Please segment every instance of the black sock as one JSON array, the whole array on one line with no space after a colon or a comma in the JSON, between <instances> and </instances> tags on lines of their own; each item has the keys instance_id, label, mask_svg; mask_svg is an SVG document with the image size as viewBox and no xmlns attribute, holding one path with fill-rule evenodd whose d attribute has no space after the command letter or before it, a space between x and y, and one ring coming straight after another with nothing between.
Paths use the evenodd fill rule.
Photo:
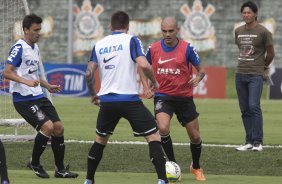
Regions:
<instances>
[{"instance_id":1,"label":"black sock","mask_svg":"<svg viewBox=\"0 0 282 184\"><path fill-rule=\"evenodd\" d=\"M200 169L200 164L199 162L201 154L202 144L202 140L201 142L197 144L191 143L190 144L190 148L192 153L193 167L195 169Z\"/></svg>"},{"instance_id":2,"label":"black sock","mask_svg":"<svg viewBox=\"0 0 282 184\"><path fill-rule=\"evenodd\" d=\"M162 179L163 180L167 183L168 181L166 177L165 162L166 164L165 156L162 149L161 144L159 141L153 141L149 142L149 155L151 160L155 167L158 177L158 179Z\"/></svg>"},{"instance_id":3,"label":"black sock","mask_svg":"<svg viewBox=\"0 0 282 184\"><path fill-rule=\"evenodd\" d=\"M161 135L161 140L162 146L166 154L166 157L167 155L169 161L177 162L176 161L176 159L175 159L173 147L172 140L169 134L168 135L162 136Z\"/></svg>"},{"instance_id":4,"label":"black sock","mask_svg":"<svg viewBox=\"0 0 282 184\"><path fill-rule=\"evenodd\" d=\"M0 139L0 169L1 183L6 180L6 181L10 181L8 179L7 166L6 161L5 150L2 142L1 141Z\"/></svg>"},{"instance_id":5,"label":"black sock","mask_svg":"<svg viewBox=\"0 0 282 184\"><path fill-rule=\"evenodd\" d=\"M54 155L55 164L57 168L57 170L61 170L64 169L64 159L65 151L64 136L58 137L56 137L52 136L51 141L51 145Z\"/></svg>"},{"instance_id":6,"label":"black sock","mask_svg":"<svg viewBox=\"0 0 282 184\"><path fill-rule=\"evenodd\" d=\"M88 179L94 181L94 176L97 168L101 160L103 155L103 151L105 147L105 145L100 144L96 142L95 141L91 148L88 155L87 166L87 174L86 179Z\"/></svg>"},{"instance_id":7,"label":"black sock","mask_svg":"<svg viewBox=\"0 0 282 184\"><path fill-rule=\"evenodd\" d=\"M44 135L40 132L38 132L35 138L34 143L33 151L32 156L31 164L34 166L38 166L40 163L40 157L45 149L47 145L47 143L49 139L49 137Z\"/></svg>"}]
</instances>

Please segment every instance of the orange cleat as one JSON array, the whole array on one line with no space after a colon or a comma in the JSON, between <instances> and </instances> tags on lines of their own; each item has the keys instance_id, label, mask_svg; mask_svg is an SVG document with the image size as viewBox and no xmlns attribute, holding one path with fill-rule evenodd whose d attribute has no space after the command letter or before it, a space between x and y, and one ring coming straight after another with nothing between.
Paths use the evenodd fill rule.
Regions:
<instances>
[{"instance_id":1,"label":"orange cleat","mask_svg":"<svg viewBox=\"0 0 282 184\"><path fill-rule=\"evenodd\" d=\"M195 179L199 181L205 181L206 179L203 173L203 169L195 169L192 167L192 163L190 166L190 172L195 175Z\"/></svg>"}]
</instances>

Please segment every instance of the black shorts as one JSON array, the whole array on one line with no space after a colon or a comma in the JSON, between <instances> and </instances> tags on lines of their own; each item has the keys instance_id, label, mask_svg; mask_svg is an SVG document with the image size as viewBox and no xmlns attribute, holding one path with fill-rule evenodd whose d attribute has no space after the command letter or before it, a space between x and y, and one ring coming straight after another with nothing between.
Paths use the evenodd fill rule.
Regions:
<instances>
[{"instance_id":1,"label":"black shorts","mask_svg":"<svg viewBox=\"0 0 282 184\"><path fill-rule=\"evenodd\" d=\"M50 120L53 122L60 121L60 119L56 110L52 103L50 102L48 98L44 97L36 100L23 101L19 102L14 102L14 106L18 113L32 126L38 131L40 130L42 125L46 122Z\"/></svg>"},{"instance_id":2,"label":"black shorts","mask_svg":"<svg viewBox=\"0 0 282 184\"><path fill-rule=\"evenodd\" d=\"M174 112L176 115L178 120L181 124L183 126L195 119L199 116L199 114L196 110L196 106L195 105L192 97L179 97L163 96L159 96L154 98L154 106L155 114L162 112L167 113L172 118Z\"/></svg>"},{"instance_id":3,"label":"black shorts","mask_svg":"<svg viewBox=\"0 0 282 184\"><path fill-rule=\"evenodd\" d=\"M157 125L155 120L153 116L150 112L144 105L142 101L137 101L131 102L106 102L101 104L97 120L96 131L97 134L105 138L108 135L112 135L117 124L122 117L128 120L132 128L134 136L147 136L152 134L158 131Z\"/></svg>"}]
</instances>

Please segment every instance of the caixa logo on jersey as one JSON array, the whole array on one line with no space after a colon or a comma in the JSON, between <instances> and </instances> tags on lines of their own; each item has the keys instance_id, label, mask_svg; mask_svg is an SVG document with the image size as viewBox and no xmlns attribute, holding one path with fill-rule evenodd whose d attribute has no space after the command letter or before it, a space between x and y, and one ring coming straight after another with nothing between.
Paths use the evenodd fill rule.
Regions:
<instances>
[{"instance_id":1,"label":"caixa logo on jersey","mask_svg":"<svg viewBox=\"0 0 282 184\"><path fill-rule=\"evenodd\" d=\"M59 93L55 93L52 95L59 96L88 96L88 92L86 84L85 76L86 64L85 67L77 67L76 69L76 65L64 65L64 67L60 67L54 68L51 69L46 72L47 78L50 84L58 85L62 85L61 86L62 91Z\"/></svg>"}]
</instances>

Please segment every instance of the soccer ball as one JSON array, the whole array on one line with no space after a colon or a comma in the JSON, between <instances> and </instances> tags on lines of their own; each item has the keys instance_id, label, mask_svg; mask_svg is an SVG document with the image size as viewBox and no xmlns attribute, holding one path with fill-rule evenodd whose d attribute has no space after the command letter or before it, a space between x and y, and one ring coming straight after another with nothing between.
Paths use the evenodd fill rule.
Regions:
<instances>
[{"instance_id":1,"label":"soccer ball","mask_svg":"<svg viewBox=\"0 0 282 184\"><path fill-rule=\"evenodd\" d=\"M165 165L166 167L166 174L168 181L173 183L177 181L179 178L181 174L181 170L178 164L174 162L170 161L167 161Z\"/></svg>"}]
</instances>

